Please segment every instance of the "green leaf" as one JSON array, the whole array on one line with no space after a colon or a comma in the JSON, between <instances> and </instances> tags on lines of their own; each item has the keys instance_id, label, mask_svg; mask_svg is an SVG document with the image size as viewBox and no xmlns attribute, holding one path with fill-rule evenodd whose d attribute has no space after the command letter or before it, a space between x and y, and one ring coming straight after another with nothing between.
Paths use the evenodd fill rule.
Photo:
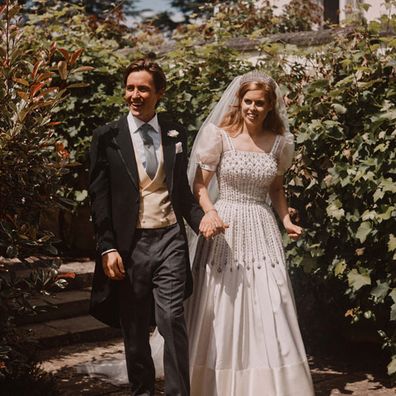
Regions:
<instances>
[{"instance_id":1,"label":"green leaf","mask_svg":"<svg viewBox=\"0 0 396 396\"><path fill-rule=\"evenodd\" d=\"M368 220L372 220L376 218L377 214L376 211L372 210L371 211L367 210L362 214L362 220L364 221Z\"/></svg>"},{"instance_id":2,"label":"green leaf","mask_svg":"<svg viewBox=\"0 0 396 396\"><path fill-rule=\"evenodd\" d=\"M369 222L366 221L361 223L356 233L356 238L360 240L361 243L365 243L364 242L372 230L372 227L370 222Z\"/></svg>"},{"instance_id":3,"label":"green leaf","mask_svg":"<svg viewBox=\"0 0 396 396\"><path fill-rule=\"evenodd\" d=\"M394 251L396 248L396 237L392 234L390 234L388 244L388 249L389 253L390 251ZM395 301L396 303L396 300Z\"/></svg>"},{"instance_id":4,"label":"green leaf","mask_svg":"<svg viewBox=\"0 0 396 396\"><path fill-rule=\"evenodd\" d=\"M392 299L394 302L395 304L396 302L396 288L393 288L391 292L390 291L389 295Z\"/></svg>"},{"instance_id":5,"label":"green leaf","mask_svg":"<svg viewBox=\"0 0 396 396\"><path fill-rule=\"evenodd\" d=\"M392 216L395 210L395 207L391 206L389 207L388 207L386 211L382 213L377 215L377 219L380 221L385 220L389 220Z\"/></svg>"},{"instance_id":6,"label":"green leaf","mask_svg":"<svg viewBox=\"0 0 396 396\"><path fill-rule=\"evenodd\" d=\"M374 202L377 202L378 200L383 198L385 193L379 188L375 191L375 192L373 196Z\"/></svg>"},{"instance_id":7,"label":"green leaf","mask_svg":"<svg viewBox=\"0 0 396 396\"><path fill-rule=\"evenodd\" d=\"M382 186L383 191L388 191L394 193L396 193L396 185L392 179L388 178L387 179L383 179L380 184L381 188Z\"/></svg>"},{"instance_id":8,"label":"green leaf","mask_svg":"<svg viewBox=\"0 0 396 396\"><path fill-rule=\"evenodd\" d=\"M360 3L359 6L361 8L365 11L367 12L371 6L371 4L367 3Z\"/></svg>"},{"instance_id":9,"label":"green leaf","mask_svg":"<svg viewBox=\"0 0 396 396\"><path fill-rule=\"evenodd\" d=\"M395 303L391 305L390 320L392 321L396 321L396 303Z\"/></svg>"},{"instance_id":10,"label":"green leaf","mask_svg":"<svg viewBox=\"0 0 396 396\"><path fill-rule=\"evenodd\" d=\"M327 88L329 84L329 81L326 79L318 79L311 83L311 84L310 88L319 89Z\"/></svg>"},{"instance_id":11,"label":"green leaf","mask_svg":"<svg viewBox=\"0 0 396 396\"><path fill-rule=\"evenodd\" d=\"M342 208L342 204L340 200L337 199L330 203L326 209L328 216L332 217L338 220L340 220L345 214L344 208L343 210Z\"/></svg>"},{"instance_id":12,"label":"green leaf","mask_svg":"<svg viewBox=\"0 0 396 396\"><path fill-rule=\"evenodd\" d=\"M380 143L382 144L377 145L374 150L374 152L380 151L381 152L385 152L387 150L388 146L388 145L384 143Z\"/></svg>"},{"instance_id":13,"label":"green leaf","mask_svg":"<svg viewBox=\"0 0 396 396\"><path fill-rule=\"evenodd\" d=\"M313 269L316 268L317 264L315 259L313 257L309 256L305 256L302 262L303 269L305 273L312 273Z\"/></svg>"},{"instance_id":14,"label":"green leaf","mask_svg":"<svg viewBox=\"0 0 396 396\"><path fill-rule=\"evenodd\" d=\"M81 191L75 191L75 199L77 202L81 202L85 200L87 198L88 194L87 190L83 190Z\"/></svg>"},{"instance_id":15,"label":"green leaf","mask_svg":"<svg viewBox=\"0 0 396 396\"><path fill-rule=\"evenodd\" d=\"M377 284L377 286L371 291L371 295L375 298L380 301L383 301L384 299L387 295L390 288L389 287L388 283L384 282L380 282L378 279Z\"/></svg>"},{"instance_id":16,"label":"green leaf","mask_svg":"<svg viewBox=\"0 0 396 396\"><path fill-rule=\"evenodd\" d=\"M340 104L336 103L335 103L333 104L332 105L332 106L336 112L336 113L341 114L345 114L347 110L346 107Z\"/></svg>"},{"instance_id":17,"label":"green leaf","mask_svg":"<svg viewBox=\"0 0 396 396\"><path fill-rule=\"evenodd\" d=\"M343 258L343 260L340 260L335 267L334 272L336 276L343 274L347 266L346 262Z\"/></svg>"},{"instance_id":18,"label":"green leaf","mask_svg":"<svg viewBox=\"0 0 396 396\"><path fill-rule=\"evenodd\" d=\"M352 269L348 274L348 282L349 286L353 288L354 292L358 290L362 287L366 285L371 285L371 279L369 275L370 274L362 274L357 271L357 269Z\"/></svg>"}]
</instances>

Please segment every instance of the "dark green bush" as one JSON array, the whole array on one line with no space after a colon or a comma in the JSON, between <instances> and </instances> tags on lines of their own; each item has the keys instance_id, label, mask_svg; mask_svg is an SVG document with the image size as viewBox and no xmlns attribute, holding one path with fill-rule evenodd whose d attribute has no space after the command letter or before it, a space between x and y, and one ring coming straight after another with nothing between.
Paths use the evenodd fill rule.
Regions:
<instances>
[{"instance_id":1,"label":"dark green bush","mask_svg":"<svg viewBox=\"0 0 396 396\"><path fill-rule=\"evenodd\" d=\"M396 43L393 37L380 37L374 23L371 30L357 30L348 37L340 38L320 51L307 55L307 67L302 69L296 64L292 65L291 73L278 75L289 91L288 97L291 102L289 113L292 128L296 135L298 151L295 163L290 174L289 187L293 206L299 209L306 229L305 237L297 243L289 243L288 257L292 266L302 266L322 288L323 303L330 295L332 305L328 303L328 309L340 313L361 331L365 328L377 331L393 358L388 367L389 374L396 373L395 326L396 315L395 224L396 210L394 201L395 185L396 92L395 67Z\"/></svg>"}]
</instances>

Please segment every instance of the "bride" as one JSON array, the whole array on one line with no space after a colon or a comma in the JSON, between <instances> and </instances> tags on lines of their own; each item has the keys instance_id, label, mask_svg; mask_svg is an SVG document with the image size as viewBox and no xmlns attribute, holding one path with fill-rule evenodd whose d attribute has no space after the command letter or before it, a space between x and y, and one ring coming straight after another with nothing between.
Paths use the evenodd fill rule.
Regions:
<instances>
[{"instance_id":1,"label":"bride","mask_svg":"<svg viewBox=\"0 0 396 396\"><path fill-rule=\"evenodd\" d=\"M290 221L283 185L283 175L291 164L294 150L293 137L289 131L286 112L279 88L273 79L259 72L255 71L235 78L202 126L195 141L190 159L189 175L195 195L205 212L210 214L199 230L207 238L215 228L225 232L208 239L191 237L190 244L196 246L193 264L194 291L186 306L186 318L190 347L190 365L191 395L226 396L312 396L314 392L303 343L301 338L291 286L287 271L281 236L273 210L277 213L288 235L293 239L301 237L302 229ZM154 360L160 362L161 340L157 332L152 339L152 346L159 352ZM101 368L95 367L97 373Z\"/></svg>"}]
</instances>

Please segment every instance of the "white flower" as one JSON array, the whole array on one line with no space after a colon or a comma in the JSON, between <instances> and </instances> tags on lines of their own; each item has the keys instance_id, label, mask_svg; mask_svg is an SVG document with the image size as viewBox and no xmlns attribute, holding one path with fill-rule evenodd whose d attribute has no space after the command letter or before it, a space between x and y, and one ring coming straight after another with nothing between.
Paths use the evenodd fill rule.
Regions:
<instances>
[{"instance_id":1,"label":"white flower","mask_svg":"<svg viewBox=\"0 0 396 396\"><path fill-rule=\"evenodd\" d=\"M179 134L180 133L176 130L171 130L169 131L168 131L167 135L170 137L174 138L178 136Z\"/></svg>"}]
</instances>

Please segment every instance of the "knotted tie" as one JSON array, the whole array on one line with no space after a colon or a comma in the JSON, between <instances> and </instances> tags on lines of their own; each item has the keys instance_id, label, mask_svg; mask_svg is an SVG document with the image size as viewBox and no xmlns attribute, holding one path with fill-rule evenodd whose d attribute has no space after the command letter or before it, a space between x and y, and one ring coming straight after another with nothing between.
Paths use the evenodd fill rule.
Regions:
<instances>
[{"instance_id":1,"label":"knotted tie","mask_svg":"<svg viewBox=\"0 0 396 396\"><path fill-rule=\"evenodd\" d=\"M145 123L139 128L139 132L144 144L144 149L146 161L146 172L151 179L154 178L158 167L158 163L156 155L152 137L149 135L149 131L153 129L151 125Z\"/></svg>"}]
</instances>

